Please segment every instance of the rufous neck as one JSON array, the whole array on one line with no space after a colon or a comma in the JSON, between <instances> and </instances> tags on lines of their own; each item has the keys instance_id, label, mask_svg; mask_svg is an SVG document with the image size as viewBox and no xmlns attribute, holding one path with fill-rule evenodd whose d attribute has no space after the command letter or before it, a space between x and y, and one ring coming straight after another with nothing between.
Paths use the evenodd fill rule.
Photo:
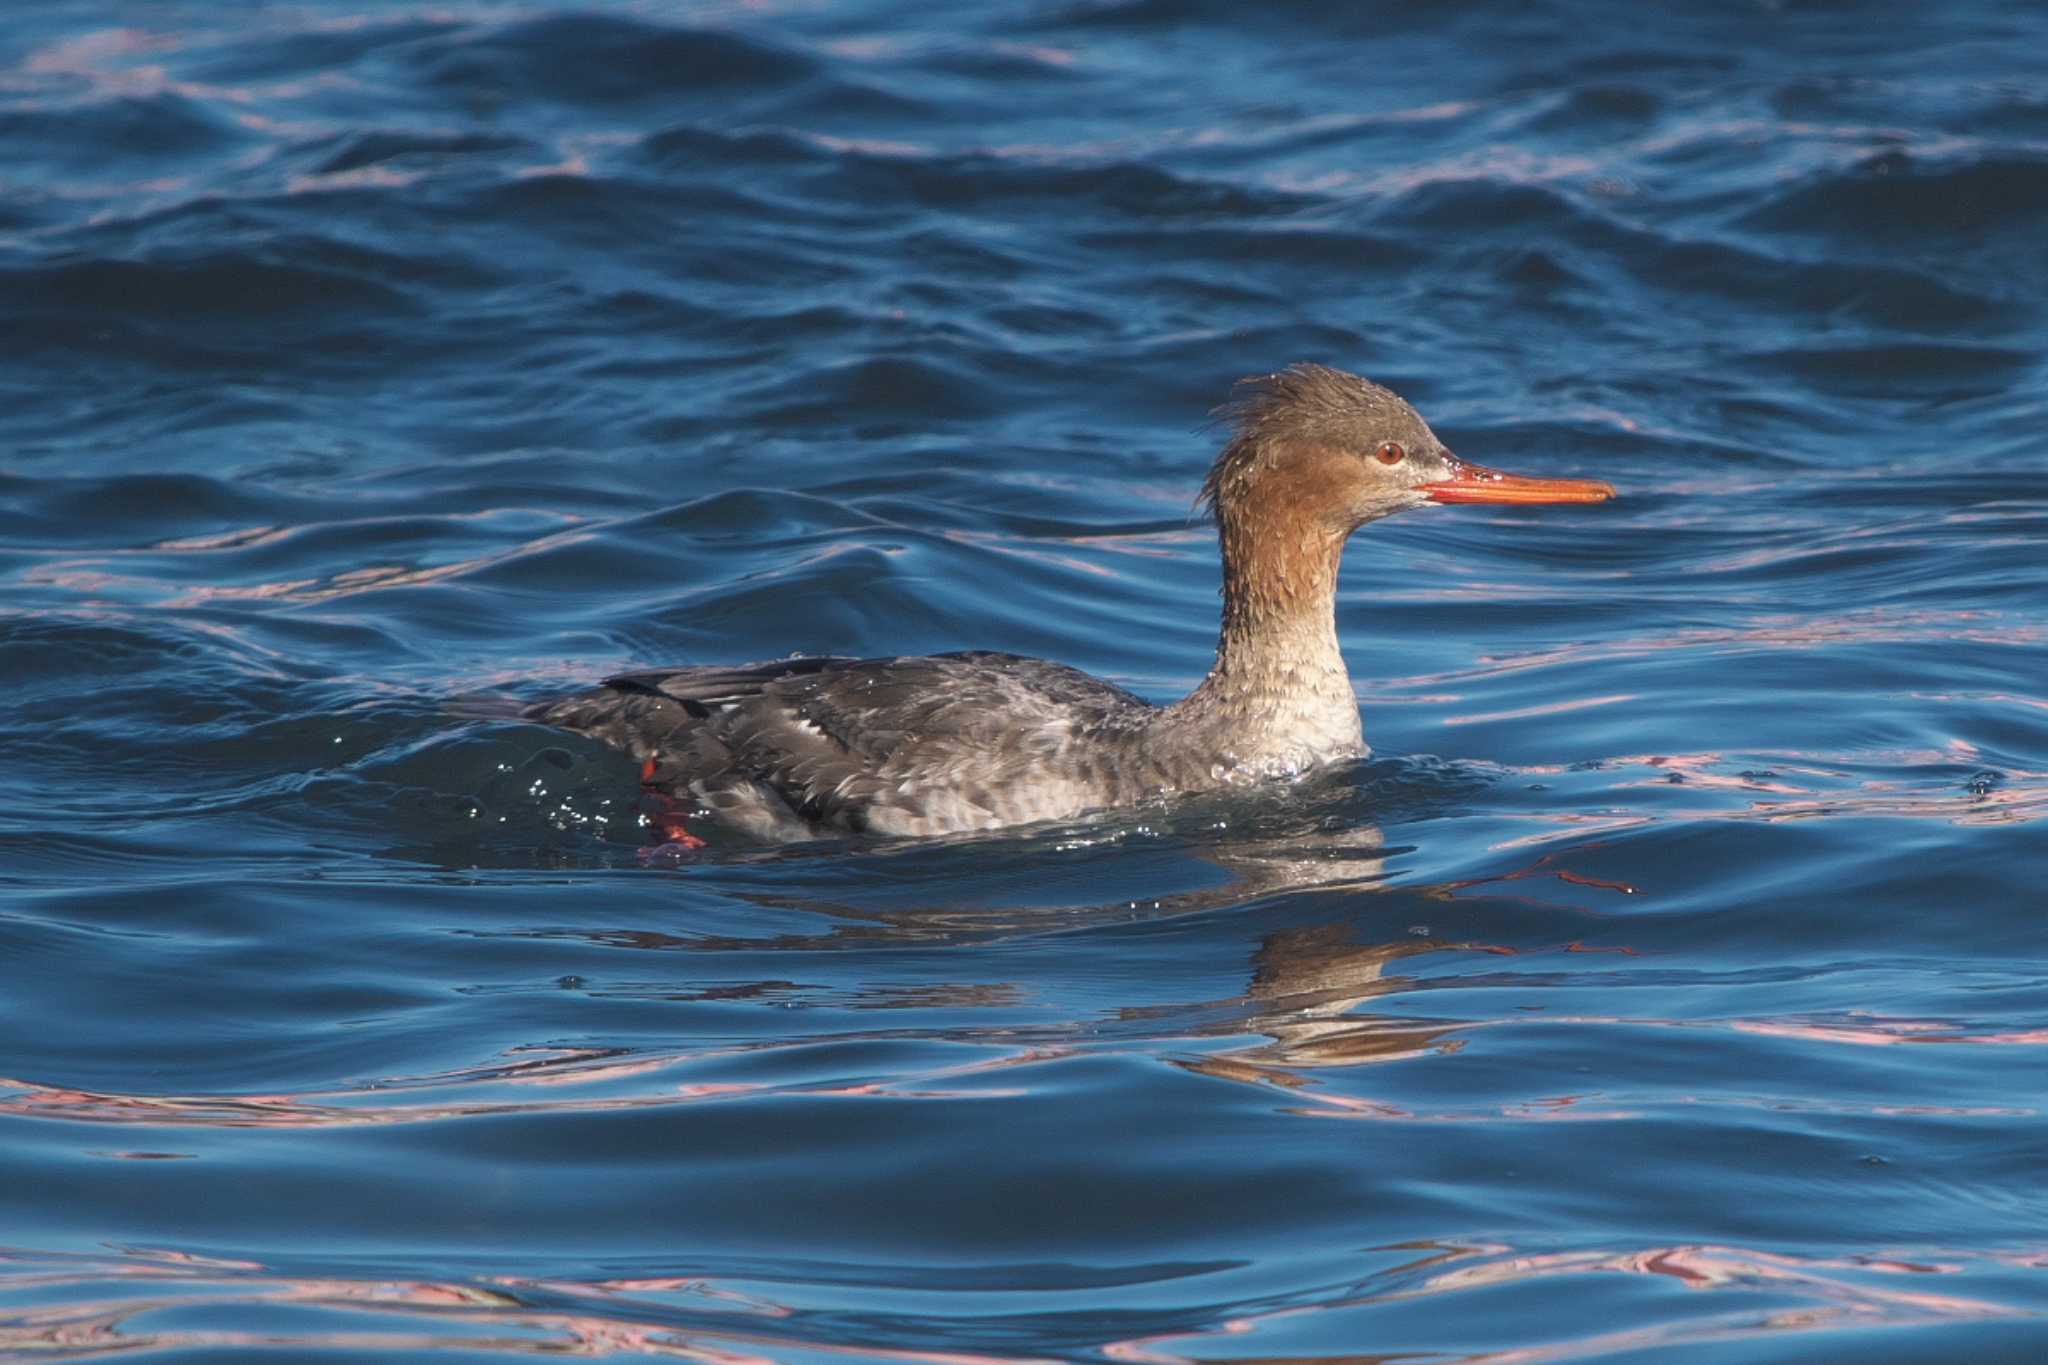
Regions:
<instances>
[{"instance_id":1,"label":"rufous neck","mask_svg":"<svg viewBox=\"0 0 2048 1365\"><path fill-rule=\"evenodd\" d=\"M1199 735L1203 750L1215 756L1208 773L1233 780L1297 774L1321 762L1365 752L1357 703L1338 643L1334 617L1335 586L1344 537L1305 519L1290 525L1282 518L1252 525L1219 507L1224 563L1224 610L1216 663L1199 688L1161 714L1166 733Z\"/></svg>"},{"instance_id":2,"label":"rufous neck","mask_svg":"<svg viewBox=\"0 0 2048 1365\"><path fill-rule=\"evenodd\" d=\"M1356 707L1336 631L1334 607L1338 573L1345 540L1343 532L1317 519L1285 517L1249 518L1233 507L1219 509L1223 570L1223 610L1216 665L1209 683L1241 698L1318 695Z\"/></svg>"}]
</instances>

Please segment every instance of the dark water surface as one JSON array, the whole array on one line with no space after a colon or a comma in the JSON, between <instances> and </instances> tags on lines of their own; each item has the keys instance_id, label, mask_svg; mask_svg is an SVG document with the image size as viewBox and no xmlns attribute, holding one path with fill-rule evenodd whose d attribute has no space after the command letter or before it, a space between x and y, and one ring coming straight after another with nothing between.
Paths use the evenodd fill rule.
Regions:
<instances>
[{"instance_id":1,"label":"dark water surface","mask_svg":"<svg viewBox=\"0 0 2048 1365\"><path fill-rule=\"evenodd\" d=\"M0 1357L639 1354L739 1361L2035 1361L2048 1347L2048 10L2025 3L1246 5L1204 3L256 4L58 2L10 7L0 45ZM1462 454L1529 473L1610 478L1625 498L1602 508L1440 509L1369 528L1349 554L1339 617L1376 756L1283 791L921 846L714 847L654 864L632 763L573 738L454 713L460 694L543 695L630 665L982 647L1056 656L1163 699L1200 679L1215 635L1215 546L1188 508L1216 438L1199 423L1233 378L1303 358L1354 368L1408 392Z\"/></svg>"}]
</instances>

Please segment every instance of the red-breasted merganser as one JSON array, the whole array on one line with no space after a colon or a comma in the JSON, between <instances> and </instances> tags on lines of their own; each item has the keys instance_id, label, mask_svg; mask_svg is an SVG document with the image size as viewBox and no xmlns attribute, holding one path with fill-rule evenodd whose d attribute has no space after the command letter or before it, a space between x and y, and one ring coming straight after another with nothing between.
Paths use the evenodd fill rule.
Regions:
<instances>
[{"instance_id":1,"label":"red-breasted merganser","mask_svg":"<svg viewBox=\"0 0 2048 1365\"><path fill-rule=\"evenodd\" d=\"M731 667L689 667L622 674L585 693L531 707L528 717L597 737L639 759L645 784L753 837L788 841L847 831L913 837L1058 819L1153 798L1293 777L1324 763L1366 755L1358 704L1340 648L1333 613L1339 565L1346 539L1365 523L1425 503L1598 503L1615 495L1607 482L1509 476L1455 458L1410 405L1385 387L1321 365L1303 364L1244 380L1222 414L1235 424L1199 495L1219 523L1223 570L1221 630L1215 665L1192 694L1162 707L1062 664L990 651L876 659L800 658Z\"/></svg>"}]
</instances>

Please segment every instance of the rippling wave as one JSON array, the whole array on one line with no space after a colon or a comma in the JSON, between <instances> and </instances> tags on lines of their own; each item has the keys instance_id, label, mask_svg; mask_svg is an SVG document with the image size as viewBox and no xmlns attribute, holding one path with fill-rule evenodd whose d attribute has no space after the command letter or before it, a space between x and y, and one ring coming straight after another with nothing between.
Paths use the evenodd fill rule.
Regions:
<instances>
[{"instance_id":1,"label":"rippling wave","mask_svg":"<svg viewBox=\"0 0 2048 1365\"><path fill-rule=\"evenodd\" d=\"M2048 852L2048 471L2041 434L2048 309L2048 112L2036 60L2048 26L2025 6L1783 3L1651 12L1606 1L1345 7L1127 0L1021 5L304 4L236 12L179 1L24 9L0 33L0 760L0 1358L297 1352L676 1355L699 1360L2031 1360L2043 1311L2040 869ZM1598 509L1443 509L1370 527L1349 550L1338 613L1375 756L1298 784L965 839L666 849L628 760L510 717L516 703L638 665L985 648L1056 657L1163 700L1201 679L1215 643L1217 559L1192 505L1230 381L1304 358L1358 369L1411 395L1461 454L1521 471L1611 479L1624 497Z\"/></svg>"}]
</instances>

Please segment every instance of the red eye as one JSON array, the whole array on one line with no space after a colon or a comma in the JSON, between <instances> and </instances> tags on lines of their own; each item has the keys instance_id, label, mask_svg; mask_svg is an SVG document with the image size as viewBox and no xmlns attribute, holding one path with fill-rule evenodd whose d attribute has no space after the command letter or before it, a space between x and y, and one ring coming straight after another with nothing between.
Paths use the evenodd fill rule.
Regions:
<instances>
[{"instance_id":1,"label":"red eye","mask_svg":"<svg viewBox=\"0 0 2048 1365\"><path fill-rule=\"evenodd\" d=\"M1391 466L1400 463L1405 457L1406 452L1403 446L1398 442L1388 441L1379 446L1376 452L1376 457L1381 463Z\"/></svg>"}]
</instances>

